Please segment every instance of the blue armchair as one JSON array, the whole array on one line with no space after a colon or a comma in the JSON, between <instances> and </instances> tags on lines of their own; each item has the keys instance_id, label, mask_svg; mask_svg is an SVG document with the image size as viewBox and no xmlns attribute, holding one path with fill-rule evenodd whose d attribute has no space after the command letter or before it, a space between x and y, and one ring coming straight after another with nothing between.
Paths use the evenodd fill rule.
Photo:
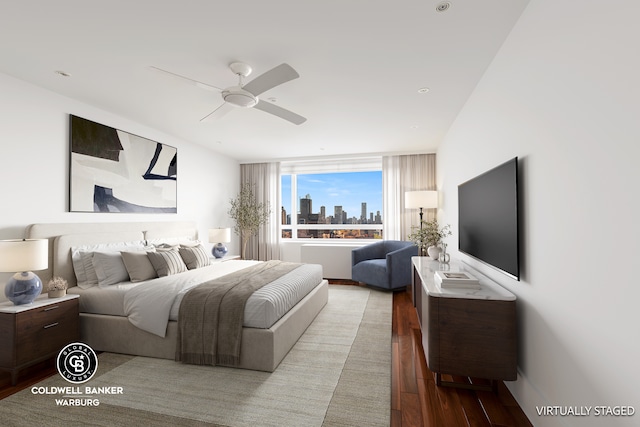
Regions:
<instances>
[{"instance_id":1,"label":"blue armchair","mask_svg":"<svg viewBox=\"0 0 640 427\"><path fill-rule=\"evenodd\" d=\"M418 247L411 242L391 240L385 240L352 250L352 280L361 282L376 287L392 290L407 287L411 282L411 257L418 255Z\"/></svg>"}]
</instances>

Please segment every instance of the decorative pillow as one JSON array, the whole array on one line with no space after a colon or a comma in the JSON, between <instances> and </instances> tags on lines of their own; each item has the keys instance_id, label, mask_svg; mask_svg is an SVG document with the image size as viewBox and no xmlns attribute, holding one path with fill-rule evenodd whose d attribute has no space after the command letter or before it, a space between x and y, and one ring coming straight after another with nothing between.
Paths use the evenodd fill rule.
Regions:
<instances>
[{"instance_id":1,"label":"decorative pillow","mask_svg":"<svg viewBox=\"0 0 640 427\"><path fill-rule=\"evenodd\" d=\"M123 242L96 244L73 247L71 248L72 262L77 281L77 286L84 289L97 285L98 281L97 275L93 266L93 252L99 251L102 252L109 252L130 249L143 249L144 245L144 241L131 241L129 242Z\"/></svg>"},{"instance_id":2,"label":"decorative pillow","mask_svg":"<svg viewBox=\"0 0 640 427\"><path fill-rule=\"evenodd\" d=\"M196 246L189 246L181 245L179 248L179 253L186 265L189 270L204 267L210 265L210 261L209 256L206 250L203 245L200 244Z\"/></svg>"},{"instance_id":3,"label":"decorative pillow","mask_svg":"<svg viewBox=\"0 0 640 427\"><path fill-rule=\"evenodd\" d=\"M170 249L172 250L166 250L146 253L158 276L158 277L162 277L187 271L187 267L181 257L178 250Z\"/></svg>"},{"instance_id":4,"label":"decorative pillow","mask_svg":"<svg viewBox=\"0 0 640 427\"><path fill-rule=\"evenodd\" d=\"M120 252L94 252L93 254L92 263L96 273L98 281L98 286L104 287L127 281L129 281L129 276L121 255Z\"/></svg>"},{"instance_id":5,"label":"decorative pillow","mask_svg":"<svg viewBox=\"0 0 640 427\"><path fill-rule=\"evenodd\" d=\"M136 282L153 279L158 277L157 273L148 257L147 252L141 251L130 252L128 251L122 251L121 254L123 261L131 281L132 282Z\"/></svg>"}]
</instances>

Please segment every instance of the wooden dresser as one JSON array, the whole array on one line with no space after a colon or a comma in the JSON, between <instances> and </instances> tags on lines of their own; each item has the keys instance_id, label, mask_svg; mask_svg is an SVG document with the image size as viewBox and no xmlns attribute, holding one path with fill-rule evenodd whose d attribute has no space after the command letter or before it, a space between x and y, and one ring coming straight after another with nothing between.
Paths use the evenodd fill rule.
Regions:
<instances>
[{"instance_id":1,"label":"wooden dresser","mask_svg":"<svg viewBox=\"0 0 640 427\"><path fill-rule=\"evenodd\" d=\"M513 294L489 279L473 271L469 272L480 280L481 289L443 288L435 282L434 275L437 270L446 268L450 271L465 271L462 265L453 263L445 267L427 257L413 257L412 262L413 275L412 286L412 294L421 326L423 348L429 369L436 374L436 382L440 385L468 385L442 381L441 374L493 380L517 380L517 339L516 298Z\"/></svg>"},{"instance_id":2,"label":"wooden dresser","mask_svg":"<svg viewBox=\"0 0 640 427\"><path fill-rule=\"evenodd\" d=\"M79 304L78 295L67 295L63 297L49 299L45 293L39 297L32 304L15 306L12 302L0 303L0 358L0 369L11 372L12 385L16 384L19 371L24 368L56 356L65 345L79 340Z\"/></svg>"}]
</instances>

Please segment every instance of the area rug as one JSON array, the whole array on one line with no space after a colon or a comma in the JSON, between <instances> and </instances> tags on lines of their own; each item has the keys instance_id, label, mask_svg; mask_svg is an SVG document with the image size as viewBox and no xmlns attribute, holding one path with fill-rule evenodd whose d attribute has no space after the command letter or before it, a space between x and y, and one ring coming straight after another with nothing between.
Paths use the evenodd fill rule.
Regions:
<instances>
[{"instance_id":1,"label":"area rug","mask_svg":"<svg viewBox=\"0 0 640 427\"><path fill-rule=\"evenodd\" d=\"M57 374L0 402L0 417L3 426L123 426L142 425L165 426L218 426L233 427L252 426L388 426L390 421L390 395L392 294L355 286L330 285L328 303L274 372L269 373L220 367L185 365L168 360L103 353L99 355L98 374L82 385L69 384ZM45 394L61 387L78 386L82 396L73 403L80 406L62 406L61 402L74 401L73 388L65 394ZM86 387L97 393L87 395Z\"/></svg>"}]
</instances>

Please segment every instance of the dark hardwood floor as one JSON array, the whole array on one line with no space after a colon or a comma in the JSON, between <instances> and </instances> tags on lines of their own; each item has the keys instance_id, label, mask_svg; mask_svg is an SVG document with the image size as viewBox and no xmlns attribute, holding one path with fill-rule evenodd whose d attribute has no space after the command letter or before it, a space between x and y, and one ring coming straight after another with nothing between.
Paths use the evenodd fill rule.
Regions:
<instances>
[{"instance_id":1,"label":"dark hardwood floor","mask_svg":"<svg viewBox=\"0 0 640 427\"><path fill-rule=\"evenodd\" d=\"M418 323L418 319L408 291L398 291L393 293L391 419L391 427L400 427L515 426L532 426L503 383L498 383L497 392L468 390L448 387L436 387L434 374L428 370L421 344L421 334ZM56 373L53 360L35 366L20 374L17 386L11 386L9 374L0 373L0 399L27 388L47 377ZM453 378L458 382L462 381L482 384L482 381L464 378ZM331 281L336 284L356 284L349 281ZM449 377L443 376L443 380L453 380Z\"/></svg>"},{"instance_id":2,"label":"dark hardwood floor","mask_svg":"<svg viewBox=\"0 0 640 427\"><path fill-rule=\"evenodd\" d=\"M421 342L421 334L417 314L413 306L410 291L396 291L393 296L392 355L391 427L414 427L500 426L532 426L504 384L499 382L496 391L476 391L457 388L436 386L434 374L427 368L426 361ZM443 381L466 382L472 384L488 384L488 382L476 379L462 378L442 375Z\"/></svg>"}]
</instances>

